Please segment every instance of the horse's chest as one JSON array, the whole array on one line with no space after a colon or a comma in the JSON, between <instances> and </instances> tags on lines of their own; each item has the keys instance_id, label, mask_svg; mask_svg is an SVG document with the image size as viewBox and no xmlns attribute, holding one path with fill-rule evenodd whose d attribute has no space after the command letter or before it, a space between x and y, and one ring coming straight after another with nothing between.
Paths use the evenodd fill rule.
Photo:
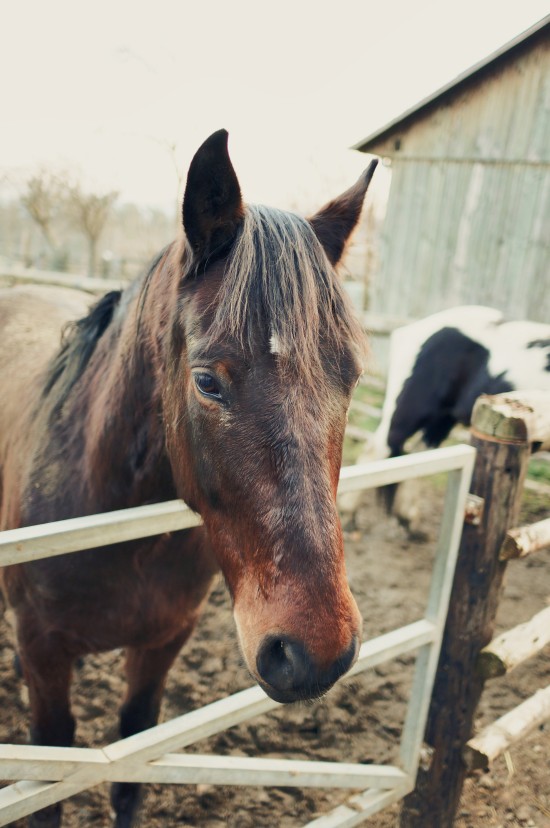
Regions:
<instances>
[{"instance_id":1,"label":"horse's chest","mask_svg":"<svg viewBox=\"0 0 550 828\"><path fill-rule=\"evenodd\" d=\"M121 578L110 603L114 615L119 617L114 621L125 630L124 637L127 643L136 646L143 644L149 646L160 645L167 642L183 628L194 623L198 611L208 592L213 575L217 568L214 558L204 540L202 532L198 530L192 533L177 533L184 538L164 536L155 542L139 548L131 555L131 561L125 561L125 577Z\"/></svg>"},{"instance_id":2,"label":"horse's chest","mask_svg":"<svg viewBox=\"0 0 550 828\"><path fill-rule=\"evenodd\" d=\"M129 646L161 647L187 627L193 625L201 605L208 593L210 584L217 567L202 530L196 529L141 542L137 545L128 543L117 547L92 550L42 562L26 569L24 589L19 591L20 600L32 603L37 619L65 637L74 651L83 653Z\"/></svg>"}]
</instances>

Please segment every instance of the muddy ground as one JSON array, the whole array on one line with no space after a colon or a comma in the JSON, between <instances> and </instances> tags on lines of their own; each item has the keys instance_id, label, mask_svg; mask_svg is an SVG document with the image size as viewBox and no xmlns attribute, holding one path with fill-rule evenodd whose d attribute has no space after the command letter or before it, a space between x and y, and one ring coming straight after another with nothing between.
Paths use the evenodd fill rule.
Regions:
<instances>
[{"instance_id":1,"label":"muddy ground","mask_svg":"<svg viewBox=\"0 0 550 828\"><path fill-rule=\"evenodd\" d=\"M411 657L392 661L336 686L325 699L312 705L281 708L194 746L191 750L234 755L367 762L394 762L411 678ZM371 637L420 617L426 597L442 502L442 491L430 489L426 519L427 540L412 542L395 520L380 516L372 493L366 493L355 525L348 525L346 534L349 578L365 620L365 634ZM205 828L296 828L343 802L351 792L308 789L148 785L139 824L148 828L201 825ZM550 724L496 762L488 774L476 774L467 780L456 825L462 828L522 826L541 828L550 827ZM166 720L251 685L239 654L229 601L223 583L218 581L194 636L170 673L162 716ZM88 657L75 679L73 698L78 723L77 745L99 747L117 739L117 705L123 691L121 652ZM505 595L500 607L498 625L501 630L526 620L550 602L550 551L509 565ZM488 684L476 722L480 728L550 682L550 650L506 678ZM24 743L26 739L26 694L12 667L12 634L8 623L0 621L0 742ZM77 796L66 804L64 826L110 826L111 820L107 786L102 786ZM398 825L398 805L368 819L365 825L382 828ZM549 516L548 500L534 500L524 514L526 521Z\"/></svg>"}]
</instances>

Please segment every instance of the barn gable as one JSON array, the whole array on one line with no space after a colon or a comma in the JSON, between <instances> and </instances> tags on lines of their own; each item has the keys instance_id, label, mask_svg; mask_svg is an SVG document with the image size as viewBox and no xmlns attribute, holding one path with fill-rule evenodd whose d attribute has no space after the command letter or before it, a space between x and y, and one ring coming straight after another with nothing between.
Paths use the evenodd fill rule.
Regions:
<instances>
[{"instance_id":1,"label":"barn gable","mask_svg":"<svg viewBox=\"0 0 550 828\"><path fill-rule=\"evenodd\" d=\"M382 238L380 268L370 292L370 309L374 312L414 318L457 304L485 304L501 309L508 317L550 320L550 21L549 16L437 92L357 144L354 148L386 158L392 167L392 183Z\"/></svg>"}]
</instances>

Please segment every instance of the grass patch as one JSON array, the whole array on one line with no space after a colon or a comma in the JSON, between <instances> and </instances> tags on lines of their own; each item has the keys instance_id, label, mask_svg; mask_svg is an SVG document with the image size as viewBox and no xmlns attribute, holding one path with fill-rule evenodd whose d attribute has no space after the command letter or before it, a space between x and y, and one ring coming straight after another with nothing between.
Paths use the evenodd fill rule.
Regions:
<instances>
[{"instance_id":1,"label":"grass patch","mask_svg":"<svg viewBox=\"0 0 550 828\"><path fill-rule=\"evenodd\" d=\"M539 459L535 456L529 461L528 473L528 477L538 482L546 483L550 484L550 462L545 460Z\"/></svg>"},{"instance_id":2,"label":"grass patch","mask_svg":"<svg viewBox=\"0 0 550 828\"><path fill-rule=\"evenodd\" d=\"M522 495L522 499L520 515L520 524L526 524L546 519L550 516L550 504L548 494L536 492L525 488Z\"/></svg>"},{"instance_id":3,"label":"grass patch","mask_svg":"<svg viewBox=\"0 0 550 828\"><path fill-rule=\"evenodd\" d=\"M369 411L364 406L381 410L384 399L384 390L370 387L359 383L354 393L348 416L348 423L352 430L357 429L373 433L379 424L380 418ZM363 449L365 441L348 432L344 438L343 458L342 465L352 465L356 463Z\"/></svg>"}]
</instances>

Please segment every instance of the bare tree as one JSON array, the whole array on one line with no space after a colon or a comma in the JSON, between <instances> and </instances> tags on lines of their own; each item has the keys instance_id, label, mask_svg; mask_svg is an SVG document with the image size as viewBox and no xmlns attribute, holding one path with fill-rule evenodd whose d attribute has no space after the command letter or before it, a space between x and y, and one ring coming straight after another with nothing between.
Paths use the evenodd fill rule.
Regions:
<instances>
[{"instance_id":1,"label":"bare tree","mask_svg":"<svg viewBox=\"0 0 550 828\"><path fill-rule=\"evenodd\" d=\"M55 172L42 168L32 175L26 180L21 198L21 202L31 218L40 229L51 251L55 250L57 246L54 230L54 225L65 207L66 186L62 177Z\"/></svg>"},{"instance_id":2,"label":"bare tree","mask_svg":"<svg viewBox=\"0 0 550 828\"><path fill-rule=\"evenodd\" d=\"M108 220L112 207L118 196L116 190L101 195L94 193L86 193L79 184L70 187L68 201L72 221L84 234L88 243L88 276L94 276L97 271L97 260L98 242Z\"/></svg>"}]
</instances>

